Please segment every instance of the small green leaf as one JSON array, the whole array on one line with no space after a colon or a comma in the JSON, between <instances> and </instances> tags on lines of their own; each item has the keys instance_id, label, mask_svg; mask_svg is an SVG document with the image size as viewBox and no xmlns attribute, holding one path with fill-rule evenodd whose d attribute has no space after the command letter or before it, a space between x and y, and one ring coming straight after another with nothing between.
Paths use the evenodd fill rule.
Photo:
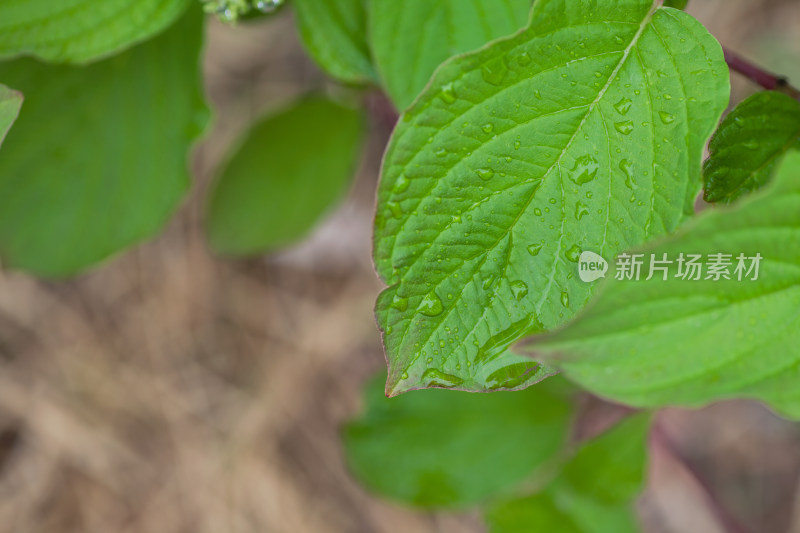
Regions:
<instances>
[{"instance_id":1,"label":"small green leaf","mask_svg":"<svg viewBox=\"0 0 800 533\"><path fill-rule=\"evenodd\" d=\"M23 97L21 93L11 90L0 83L0 144L1 146L8 131L16 119L23 102Z\"/></svg>"},{"instance_id":2,"label":"small green leaf","mask_svg":"<svg viewBox=\"0 0 800 533\"><path fill-rule=\"evenodd\" d=\"M363 137L363 120L360 113L321 98L312 98L301 102L275 116L269 117L254 127L223 170L210 199L207 227L211 244L218 252L229 255L251 255L273 250L291 243L303 237L332 205L343 196L352 179Z\"/></svg>"},{"instance_id":3,"label":"small green leaf","mask_svg":"<svg viewBox=\"0 0 800 533\"><path fill-rule=\"evenodd\" d=\"M571 389L560 379L556 378L523 392L482 395L441 391L426 391L391 399L384 398L381 379L375 380L367 387L365 415L346 427L344 434L345 448L351 469L368 487L390 498L425 507L466 506L507 491L556 455L566 440L572 413Z\"/></svg>"},{"instance_id":4,"label":"small green leaf","mask_svg":"<svg viewBox=\"0 0 800 533\"><path fill-rule=\"evenodd\" d=\"M736 204L736 208L708 211L677 235L657 245L640 250L647 266L651 254L672 262L666 275L661 271L645 282L646 269L640 281L610 279L587 310L566 328L550 336L529 339L528 344L519 348L533 357L556 363L571 379L599 395L636 406L697 405L728 398L744 397L761 399L788 416L800 418L800 351L800 246L800 152L791 152L786 158L773 186ZM703 268L699 274L688 267L689 254L700 255ZM730 279L715 280L714 270L726 272ZM708 264L725 265L729 266L715 269ZM682 271L679 254L685 254Z\"/></svg>"},{"instance_id":5,"label":"small green leaf","mask_svg":"<svg viewBox=\"0 0 800 533\"><path fill-rule=\"evenodd\" d=\"M664 0L664 7L669 7L681 10L685 10L688 4L688 0Z\"/></svg>"},{"instance_id":6,"label":"small green leaf","mask_svg":"<svg viewBox=\"0 0 800 533\"><path fill-rule=\"evenodd\" d=\"M0 162L0 255L7 266L27 270L48 278L72 275L132 244L153 236L163 227L188 187L187 151L205 123L207 113L200 89L200 58L203 28L203 16L198 7L162 36L111 59L84 68L43 65L29 58L2 64L3 79L23 91L27 98L17 121L6 138Z\"/></svg>"},{"instance_id":7,"label":"small green leaf","mask_svg":"<svg viewBox=\"0 0 800 533\"><path fill-rule=\"evenodd\" d=\"M703 148L727 103L729 91L728 73L720 46L696 20L681 11L659 8L659 1L537 0L530 28L521 34L445 63L414 105L401 118L386 153L378 196L374 256L378 273L389 286L379 297L376 309L390 366L388 394L434 386L477 391L524 388L547 375L506 350L512 342L536 331L549 330L564 323L589 300L594 286L577 280L577 261L583 251L592 251L610 260L618 252L675 230L692 211L699 187ZM431 379L435 372L451 376L449 380Z\"/></svg>"},{"instance_id":8,"label":"small green leaf","mask_svg":"<svg viewBox=\"0 0 800 533\"><path fill-rule=\"evenodd\" d=\"M34 55L48 61L57 62L85 63L120 51L125 48L149 38L163 30L177 20L189 4L189 0L3 0L0 4L0 58L21 55Z\"/></svg>"},{"instance_id":9,"label":"small green leaf","mask_svg":"<svg viewBox=\"0 0 800 533\"><path fill-rule=\"evenodd\" d=\"M585 445L573 460L567 464L561 474L541 493L496 504L486 514L490 533L517 533L525 531L572 533L632 533L639 531L632 507L632 501L642 488L646 463L646 448L649 417L645 415L637 415Z\"/></svg>"},{"instance_id":10,"label":"small green leaf","mask_svg":"<svg viewBox=\"0 0 800 533\"><path fill-rule=\"evenodd\" d=\"M704 165L705 201L729 203L748 193L761 187L770 179L778 163L788 150L794 146L800 146L800 103L787 95L776 92L762 92L754 95L739 104L724 120L713 137L709 149L711 155Z\"/></svg>"},{"instance_id":11,"label":"small green leaf","mask_svg":"<svg viewBox=\"0 0 800 533\"><path fill-rule=\"evenodd\" d=\"M364 4L365 0L293 0L298 27L306 49L322 68L332 76L346 83L363 84L375 81L376 77L372 64L368 45L366 39L366 13Z\"/></svg>"},{"instance_id":12,"label":"small green leaf","mask_svg":"<svg viewBox=\"0 0 800 533\"><path fill-rule=\"evenodd\" d=\"M526 24L532 0L368 0L369 4L369 20L371 45L379 71L388 92L398 109L405 109L426 85L437 66L450 57L474 50L497 38L509 35L517 31Z\"/></svg>"}]
</instances>

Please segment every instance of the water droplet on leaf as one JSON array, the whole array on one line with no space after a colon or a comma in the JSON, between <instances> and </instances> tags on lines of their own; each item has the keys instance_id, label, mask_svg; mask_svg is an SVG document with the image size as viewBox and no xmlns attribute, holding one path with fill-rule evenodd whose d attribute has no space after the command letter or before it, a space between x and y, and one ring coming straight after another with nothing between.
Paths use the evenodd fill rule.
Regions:
<instances>
[{"instance_id":1,"label":"water droplet on leaf","mask_svg":"<svg viewBox=\"0 0 800 533\"><path fill-rule=\"evenodd\" d=\"M529 290L527 284L520 280L516 280L518 281L511 282L510 286L515 299L519 301L527 295Z\"/></svg>"},{"instance_id":2,"label":"water droplet on leaf","mask_svg":"<svg viewBox=\"0 0 800 533\"><path fill-rule=\"evenodd\" d=\"M629 135L634 131L634 126L632 121L628 120L628 121L617 122L615 125L615 129L620 133L624 135Z\"/></svg>"},{"instance_id":3,"label":"water droplet on leaf","mask_svg":"<svg viewBox=\"0 0 800 533\"><path fill-rule=\"evenodd\" d=\"M598 161L591 155L587 155L577 159L573 168L571 178L577 185L582 185L595 179L596 176L599 169Z\"/></svg>"},{"instance_id":4,"label":"water droplet on leaf","mask_svg":"<svg viewBox=\"0 0 800 533\"><path fill-rule=\"evenodd\" d=\"M532 244L527 247L528 253L532 256L538 256L542 249L542 245L540 244Z\"/></svg>"},{"instance_id":5,"label":"water droplet on leaf","mask_svg":"<svg viewBox=\"0 0 800 533\"><path fill-rule=\"evenodd\" d=\"M574 263L577 263L583 250L576 244L569 248L565 253L565 257L570 261Z\"/></svg>"},{"instance_id":6,"label":"water droplet on leaf","mask_svg":"<svg viewBox=\"0 0 800 533\"><path fill-rule=\"evenodd\" d=\"M442 313L443 309L442 302L435 292L431 292L423 298L418 308L420 313L426 316L432 317L437 316Z\"/></svg>"}]
</instances>

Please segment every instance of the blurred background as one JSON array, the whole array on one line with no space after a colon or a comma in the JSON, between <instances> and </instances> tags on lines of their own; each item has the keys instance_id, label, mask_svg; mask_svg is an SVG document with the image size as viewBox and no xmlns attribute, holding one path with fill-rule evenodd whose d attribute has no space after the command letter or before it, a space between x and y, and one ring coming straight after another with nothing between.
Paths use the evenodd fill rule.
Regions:
<instances>
[{"instance_id":1,"label":"blurred background","mask_svg":"<svg viewBox=\"0 0 800 533\"><path fill-rule=\"evenodd\" d=\"M70 282L47 282L10 272L0 274L0 533L232 533L484 532L479 514L424 513L388 503L362 489L347 473L339 436L340 426L360 412L362 384L386 364L371 311L380 286L370 260L372 211L381 155L396 117L387 100L377 93L366 96L371 118L367 149L348 197L309 237L289 250L255 260L222 260L210 254L201 228L204 199L220 161L235 139L255 120L310 91L335 90L307 56L299 42L289 8L264 21L232 27L210 20L204 68L209 97L215 110L215 125L193 155L194 188L164 235ZM737 400L697 411L667 410L658 415L661 432L653 437L647 489L638 506L647 533L800 533L800 427L780 419L758 404ZM692 0L689 10L726 46L800 84L800 3L796 0ZM734 75L733 103L757 89Z\"/></svg>"}]
</instances>

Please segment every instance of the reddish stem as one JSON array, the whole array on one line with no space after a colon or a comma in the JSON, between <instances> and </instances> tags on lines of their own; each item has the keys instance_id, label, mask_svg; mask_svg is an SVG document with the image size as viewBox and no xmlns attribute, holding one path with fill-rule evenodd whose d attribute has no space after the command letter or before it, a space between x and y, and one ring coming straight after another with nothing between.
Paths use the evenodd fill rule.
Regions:
<instances>
[{"instance_id":1,"label":"reddish stem","mask_svg":"<svg viewBox=\"0 0 800 533\"><path fill-rule=\"evenodd\" d=\"M800 101L800 90L789 84L787 78L773 74L750 62L739 55L723 47L725 59L730 69L739 73L765 89L775 91L782 92Z\"/></svg>"}]
</instances>

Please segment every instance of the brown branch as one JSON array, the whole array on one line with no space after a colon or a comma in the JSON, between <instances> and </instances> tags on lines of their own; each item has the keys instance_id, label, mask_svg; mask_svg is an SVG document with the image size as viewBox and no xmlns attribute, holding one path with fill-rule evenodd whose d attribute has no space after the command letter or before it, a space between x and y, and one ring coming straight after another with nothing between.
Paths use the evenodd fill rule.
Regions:
<instances>
[{"instance_id":1,"label":"brown branch","mask_svg":"<svg viewBox=\"0 0 800 533\"><path fill-rule=\"evenodd\" d=\"M731 70L739 73L765 89L784 93L800 101L800 90L790 85L787 78L773 74L750 62L739 55L723 47L726 62Z\"/></svg>"}]
</instances>

